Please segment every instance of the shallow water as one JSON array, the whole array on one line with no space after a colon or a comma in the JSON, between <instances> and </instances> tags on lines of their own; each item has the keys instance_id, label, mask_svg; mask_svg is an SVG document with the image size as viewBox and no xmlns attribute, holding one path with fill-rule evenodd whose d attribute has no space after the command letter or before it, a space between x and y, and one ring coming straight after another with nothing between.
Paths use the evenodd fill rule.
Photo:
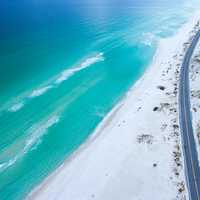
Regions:
<instances>
[{"instance_id":1,"label":"shallow water","mask_svg":"<svg viewBox=\"0 0 200 200\"><path fill-rule=\"evenodd\" d=\"M88 138L104 117L123 96L136 80L140 77L151 62L159 42L163 38L169 37L175 34L180 27L185 23L194 12L194 4L189 1L178 0L172 4L159 0L156 5L148 1L140 2L116 1L105 2L99 1L77 1L73 3L66 1L16 1L1 3L0 12L0 23L2 28L0 32L0 135L0 200L23 199L31 189L39 183Z\"/></svg>"}]
</instances>

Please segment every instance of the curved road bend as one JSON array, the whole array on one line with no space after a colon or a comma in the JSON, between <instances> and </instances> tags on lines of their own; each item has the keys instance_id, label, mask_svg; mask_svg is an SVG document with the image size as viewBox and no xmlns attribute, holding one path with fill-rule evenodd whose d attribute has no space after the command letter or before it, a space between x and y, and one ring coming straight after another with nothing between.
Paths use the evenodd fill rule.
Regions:
<instances>
[{"instance_id":1,"label":"curved road bend","mask_svg":"<svg viewBox=\"0 0 200 200\"><path fill-rule=\"evenodd\" d=\"M194 37L192 42L188 50L187 51L183 61L180 77L179 94L179 113L180 125L182 137L182 141L184 154L185 166L185 170L187 181L188 190L189 194L190 200L200 200L200 170L199 166L198 157L194 136L192 124L192 117L191 112L190 97L189 74L189 69L191 58L193 54L195 48L199 40L200 36L200 30L199 30Z\"/></svg>"}]
</instances>

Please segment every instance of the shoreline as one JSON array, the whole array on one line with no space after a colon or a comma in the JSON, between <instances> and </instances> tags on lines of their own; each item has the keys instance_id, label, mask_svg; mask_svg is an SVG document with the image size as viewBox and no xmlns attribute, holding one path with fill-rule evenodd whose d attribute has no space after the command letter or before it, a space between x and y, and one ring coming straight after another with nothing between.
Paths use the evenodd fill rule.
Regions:
<instances>
[{"instance_id":1,"label":"shoreline","mask_svg":"<svg viewBox=\"0 0 200 200\"><path fill-rule=\"evenodd\" d=\"M91 199L111 199L113 198L122 199L111 192L112 180L116 180L118 175L124 178L124 176L120 166L124 160L129 161L127 156L133 153L133 157L138 158L134 151L137 147L142 152L142 156L148 158L146 150L155 150L151 143L160 146L158 139L156 139L157 135L151 134L149 140L143 144L144 148L139 144L134 143L138 139L136 132L141 129L147 131L145 125L149 128L156 132L157 126L152 128L150 124L141 123L138 128L134 128L133 123L127 122L130 119L137 119L136 115L140 113L141 119L146 118L144 114L149 115L152 111L152 107L146 111L140 112L145 107L145 97L154 102L149 102L150 105L156 105L163 101L163 95L155 86L162 82L163 77L156 78L155 75L161 74L167 67L173 56L182 53L184 42L188 41L189 36L192 29L197 21L197 15L195 15L188 23L182 27L175 36L166 39L162 39L158 47L152 62L142 76L130 89L121 101L114 107L97 127L95 131L91 134L84 144L83 144L59 167L28 195L27 199L53 199L57 195L69 195L65 198L74 200ZM174 142L167 141L164 148L161 153L166 154L167 160L171 165L171 157L167 154L167 150L172 149ZM93 188L94 191L96 186L90 183L95 183L95 180L99 180L101 183L97 184L95 194L90 194L89 191ZM145 177L140 176L140 180L134 172L130 172L133 176L138 178L138 182L146 182ZM133 196L132 192L128 190L128 194L131 194L126 198L142 198L141 193L137 196ZM104 178L100 177L97 173L102 173L102 167L104 171L109 171ZM152 90L161 99L152 99L153 95L148 92ZM121 158L114 160L112 164L107 163L115 156L119 156ZM159 122L166 119L170 121L172 119L161 115L161 118ZM166 200L168 195L174 196L176 192L174 191L162 198ZM118 194L117 189L120 185L115 183L114 191ZM183 170L180 172L181 176L179 182L183 181ZM91 171L91 164L93 167L97 164L97 170L95 169ZM126 183L129 182L126 187L130 186L130 180L122 180ZM135 135L130 135L130 129L134 131L135 129ZM125 133L126 139L121 136L121 132ZM104 161L108 168L101 166ZM166 170L168 176L171 168ZM102 154L111 154L109 156L105 155L105 159ZM130 146L130 144L135 145L135 149ZM66 184L70 184L68 188L65 188ZM151 189L147 189L148 196ZM88 180L84 179L87 177L85 174L89 176ZM131 166L136 163L131 161ZM118 136L114 138L116 131ZM175 99L173 97L172 101L176 101L176 96ZM91 172L86 174L82 171ZM145 171L145 166L137 165L144 168ZM167 100L171 102L171 97ZM171 127L166 131L171 131ZM89 185L84 187L84 183ZM133 193L138 191L133 189ZM127 196L121 191L123 196ZM156 191L151 192L155 195ZM78 177L84 177L80 180ZM121 150L125 150L122 154ZM109 190L105 189L109 186ZM165 192L169 192L166 188ZM160 199L160 195L156 198ZM168 180L168 177L163 178ZM148 172L149 167L146 168ZM76 186L83 186L83 188ZM122 126L126 127L121 129ZM145 163L139 162L145 165ZM159 184L161 180L159 178Z\"/></svg>"}]
</instances>

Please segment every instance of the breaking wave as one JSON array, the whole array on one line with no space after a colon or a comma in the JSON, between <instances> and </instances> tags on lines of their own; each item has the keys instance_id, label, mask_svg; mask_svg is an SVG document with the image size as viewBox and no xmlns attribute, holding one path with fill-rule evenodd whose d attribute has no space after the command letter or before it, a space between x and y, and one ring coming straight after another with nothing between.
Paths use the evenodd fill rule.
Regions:
<instances>
[{"instance_id":1,"label":"breaking wave","mask_svg":"<svg viewBox=\"0 0 200 200\"><path fill-rule=\"evenodd\" d=\"M144 46L149 46L150 47L156 42L157 38L157 36L152 33L148 32L150 33L143 33L141 37L142 37L141 40L142 44L146 45Z\"/></svg>"},{"instance_id":2,"label":"breaking wave","mask_svg":"<svg viewBox=\"0 0 200 200\"><path fill-rule=\"evenodd\" d=\"M32 98L37 97L42 95L52 88L51 84L50 86L45 86L45 87L34 90L30 95L29 98Z\"/></svg>"},{"instance_id":3,"label":"breaking wave","mask_svg":"<svg viewBox=\"0 0 200 200\"><path fill-rule=\"evenodd\" d=\"M41 141L42 136L43 136L47 133L48 129L49 128L53 126L54 125L59 122L59 118L58 116L54 116L50 118L44 123L41 123L38 128L38 126L37 126L30 128L29 133L30 131L30 136L25 143L25 145L24 149L25 153L33 147L34 147L35 144L39 144Z\"/></svg>"},{"instance_id":4,"label":"breaking wave","mask_svg":"<svg viewBox=\"0 0 200 200\"><path fill-rule=\"evenodd\" d=\"M65 81L70 77L74 75L75 73L80 71L91 66L92 65L98 62L104 61L104 54L101 52L97 54L86 59L80 64L76 67L69 69L67 69L62 72L58 75L53 78L52 77L50 82L44 86L34 90L29 94L20 100L22 101L11 106L8 110L10 112L16 112L20 110L29 100L40 96L45 94L48 91L52 89L57 87L60 84Z\"/></svg>"},{"instance_id":5,"label":"breaking wave","mask_svg":"<svg viewBox=\"0 0 200 200\"><path fill-rule=\"evenodd\" d=\"M11 166L17 161L21 158L29 151L34 149L41 143L42 139L42 138L48 131L48 129L59 122L60 117L56 115L54 116L49 118L46 122L42 121L41 123L37 124L29 129L28 132L28 137L23 144L23 146L19 152L12 158L9 160L5 162L0 163L0 172L4 171L6 169Z\"/></svg>"},{"instance_id":6,"label":"breaking wave","mask_svg":"<svg viewBox=\"0 0 200 200\"><path fill-rule=\"evenodd\" d=\"M60 76L59 76L55 82L55 84L59 84L66 80L70 77L75 73L84 69L98 62L103 61L104 61L104 58L103 53L100 53L96 55L96 56L88 58L83 62L81 63L79 67L74 68L70 69L68 69L62 72Z\"/></svg>"},{"instance_id":7,"label":"breaking wave","mask_svg":"<svg viewBox=\"0 0 200 200\"><path fill-rule=\"evenodd\" d=\"M18 102L20 103L17 103L11 106L8 110L10 112L16 112L21 109L24 105L24 103L22 102Z\"/></svg>"}]
</instances>

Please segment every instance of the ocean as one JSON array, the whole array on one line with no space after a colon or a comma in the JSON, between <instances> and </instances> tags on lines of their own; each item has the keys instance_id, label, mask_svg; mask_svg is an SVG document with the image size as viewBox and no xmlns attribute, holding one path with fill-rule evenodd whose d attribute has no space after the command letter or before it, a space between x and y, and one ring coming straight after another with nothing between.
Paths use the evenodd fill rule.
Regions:
<instances>
[{"instance_id":1,"label":"ocean","mask_svg":"<svg viewBox=\"0 0 200 200\"><path fill-rule=\"evenodd\" d=\"M70 0L35 0L23 1L16 0L0 2L0 139L0 200L23 200L29 192L60 165L90 136L101 121L123 97L129 89L142 75L150 64L161 40L175 35L178 29L185 24L195 11L197 7L195 2L184 0L166 1L162 0L154 1L106 0L80 0L74 1Z\"/></svg>"}]
</instances>

